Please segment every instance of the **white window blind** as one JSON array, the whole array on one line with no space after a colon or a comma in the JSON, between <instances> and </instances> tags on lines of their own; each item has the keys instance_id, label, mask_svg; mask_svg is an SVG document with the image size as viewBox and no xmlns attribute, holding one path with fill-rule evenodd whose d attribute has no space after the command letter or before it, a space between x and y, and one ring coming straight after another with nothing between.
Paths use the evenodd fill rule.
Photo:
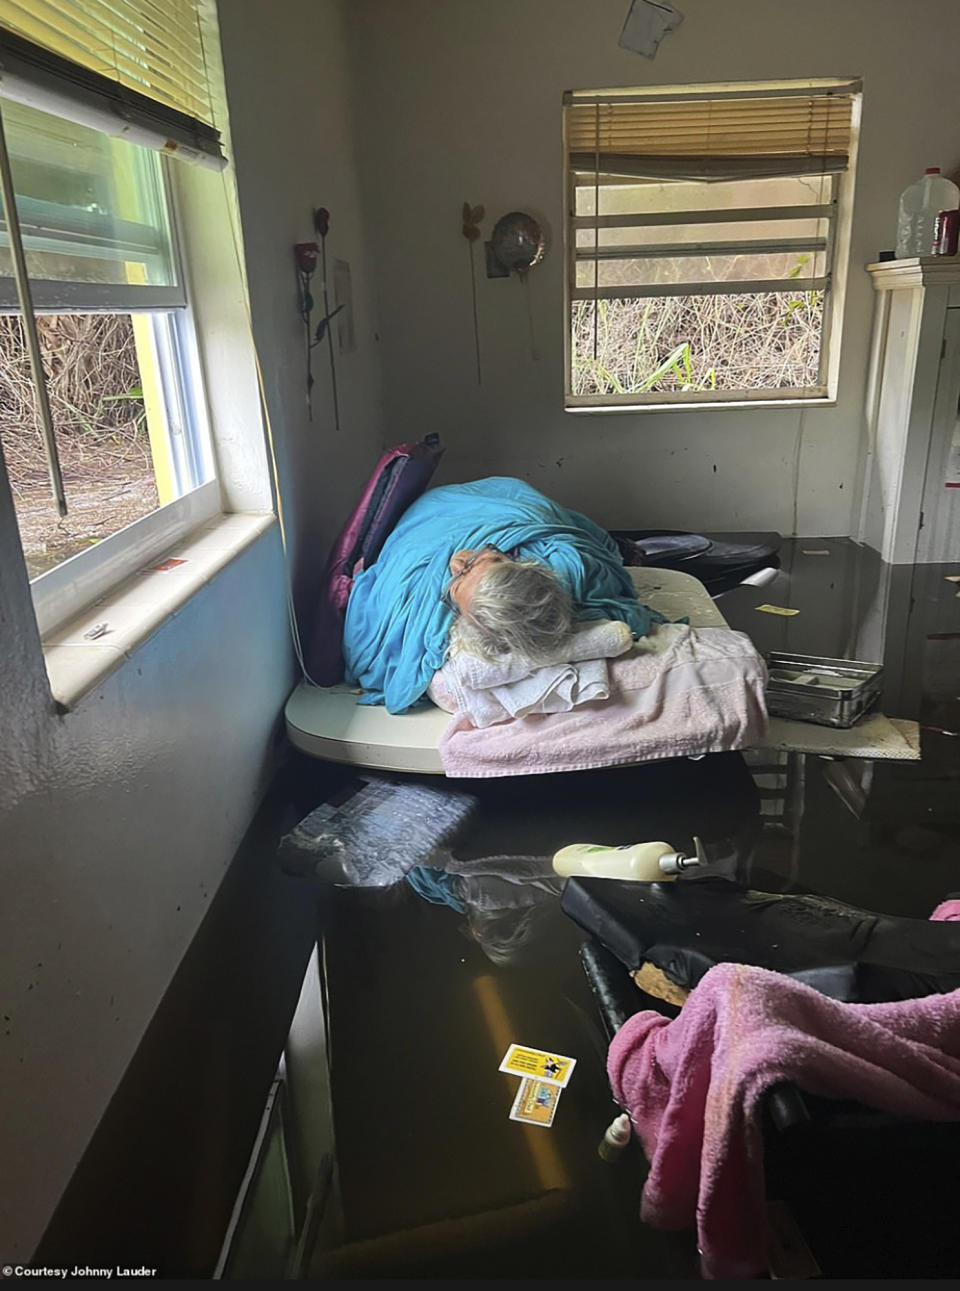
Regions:
<instances>
[{"instance_id":1,"label":"white window blind","mask_svg":"<svg viewBox=\"0 0 960 1291\"><path fill-rule=\"evenodd\" d=\"M210 0L0 0L0 94L35 107L65 115L78 122L193 161L222 163L218 134L214 127L214 93L204 45L203 7Z\"/></svg>"},{"instance_id":2,"label":"white window blind","mask_svg":"<svg viewBox=\"0 0 960 1291\"><path fill-rule=\"evenodd\" d=\"M65 58L192 117L213 124L196 0L0 0L0 25Z\"/></svg>"},{"instance_id":3,"label":"white window blind","mask_svg":"<svg viewBox=\"0 0 960 1291\"><path fill-rule=\"evenodd\" d=\"M710 402L729 397L766 398L798 394L822 398L827 392L830 310L827 302L834 272L841 183L851 168L859 101L858 81L796 84L779 88L742 86L681 88L654 92L567 93L563 104L568 191L567 243L572 335L572 368L568 368L568 403L612 394L614 401ZM750 359L750 328L771 338L766 358ZM802 319L806 333L792 345ZM718 352L706 352L708 336Z\"/></svg>"},{"instance_id":4,"label":"white window blind","mask_svg":"<svg viewBox=\"0 0 960 1291\"><path fill-rule=\"evenodd\" d=\"M850 148L853 93L852 86L778 95L764 92L670 99L571 99L567 111L567 132L570 163L574 170L652 179L725 180L791 175L839 173L847 168Z\"/></svg>"}]
</instances>

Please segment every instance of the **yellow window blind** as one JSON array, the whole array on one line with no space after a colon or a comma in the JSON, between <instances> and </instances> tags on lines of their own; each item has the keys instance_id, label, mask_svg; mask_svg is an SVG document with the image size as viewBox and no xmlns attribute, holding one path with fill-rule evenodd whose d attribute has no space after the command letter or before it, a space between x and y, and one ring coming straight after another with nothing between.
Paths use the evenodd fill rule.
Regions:
<instances>
[{"instance_id":1,"label":"yellow window blind","mask_svg":"<svg viewBox=\"0 0 960 1291\"><path fill-rule=\"evenodd\" d=\"M206 125L213 125L212 96L209 84L198 9L200 0L0 0L0 26L51 52Z\"/></svg>"},{"instance_id":2,"label":"yellow window blind","mask_svg":"<svg viewBox=\"0 0 960 1291\"><path fill-rule=\"evenodd\" d=\"M567 146L572 171L657 179L725 180L768 176L841 173L847 169L851 147L854 95L859 87L851 83L840 88L812 89L807 93L679 96L675 99L656 97L568 96L566 111Z\"/></svg>"}]
</instances>

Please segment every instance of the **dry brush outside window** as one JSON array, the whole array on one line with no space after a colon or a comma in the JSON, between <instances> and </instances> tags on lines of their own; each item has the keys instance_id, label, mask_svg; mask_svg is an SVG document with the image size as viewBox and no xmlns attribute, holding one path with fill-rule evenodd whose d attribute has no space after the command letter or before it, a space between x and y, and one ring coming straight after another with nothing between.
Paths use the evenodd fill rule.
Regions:
<instances>
[{"instance_id":1,"label":"dry brush outside window","mask_svg":"<svg viewBox=\"0 0 960 1291\"><path fill-rule=\"evenodd\" d=\"M0 434L29 576L33 578L160 506L132 321L129 315L93 314L40 315L38 323L69 511L60 518L50 490L47 464L37 424L35 395L20 317L0 316Z\"/></svg>"}]
</instances>

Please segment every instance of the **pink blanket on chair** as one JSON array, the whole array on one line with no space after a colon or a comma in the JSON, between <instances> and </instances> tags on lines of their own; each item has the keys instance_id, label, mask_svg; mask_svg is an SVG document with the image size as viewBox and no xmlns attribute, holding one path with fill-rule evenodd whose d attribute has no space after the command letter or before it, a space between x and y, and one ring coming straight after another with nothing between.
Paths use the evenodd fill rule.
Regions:
<instances>
[{"instance_id":1,"label":"pink blanket on chair","mask_svg":"<svg viewBox=\"0 0 960 1291\"><path fill-rule=\"evenodd\" d=\"M584 703L568 712L530 715L477 729L467 716L455 713L441 740L440 753L448 777L486 777L571 771L733 750L759 744L766 732L765 665L747 636L728 629L662 625L628 654L609 660L610 699ZM448 711L454 706L433 686L430 695Z\"/></svg>"},{"instance_id":2,"label":"pink blanket on chair","mask_svg":"<svg viewBox=\"0 0 960 1291\"><path fill-rule=\"evenodd\" d=\"M960 1120L960 991L893 1003L861 1004L839 1003L786 976L755 967L728 963L714 966L701 980L673 1021L648 1010L632 1016L615 1035L608 1054L608 1073L615 1099L629 1112L650 1164L640 1213L647 1223L668 1229L697 1228L703 1274L708 1277L751 1278L766 1273L764 1180L758 1106L762 1094L774 1084L787 1080L811 1094L859 1101L879 1109L930 1120Z\"/></svg>"}]
</instances>

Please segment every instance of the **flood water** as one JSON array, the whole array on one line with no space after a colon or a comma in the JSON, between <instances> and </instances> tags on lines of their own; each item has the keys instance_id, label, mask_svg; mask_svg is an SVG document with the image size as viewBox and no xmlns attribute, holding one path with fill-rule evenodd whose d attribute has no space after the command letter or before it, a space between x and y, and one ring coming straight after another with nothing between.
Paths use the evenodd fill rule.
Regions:
<instances>
[{"instance_id":1,"label":"flood water","mask_svg":"<svg viewBox=\"0 0 960 1291\"><path fill-rule=\"evenodd\" d=\"M605 1074L606 1036L577 952L584 936L547 892L515 914L498 906L495 918L429 903L404 885L388 894L336 888L323 894L319 918L326 945L337 1149L347 1252L315 1259L314 1272L334 1276L687 1278L698 1276L694 1236L653 1231L638 1220L645 1162L634 1147L614 1166L600 1161L596 1145L615 1112ZM960 738L941 732L960 731L960 601L948 567L890 568L848 540L804 540L783 545L784 569L763 589L740 588L718 600L726 619L762 648L884 663L883 712L921 722L923 759L918 763L866 763L732 754L599 772L460 783L479 799L475 818L455 850L458 857L545 857L572 841L618 844L661 839L688 851L696 834L747 885L769 892L811 891L884 913L924 918L960 881ZM901 1194L908 1160L872 1155L867 1137L863 1171L843 1180L829 1139L797 1157L795 1209L816 1191L838 1187L837 1213L805 1212L806 1233L826 1276L943 1276L960 1270L953 1228L954 1200L945 1194L937 1221L937 1162L928 1162L928 1195L911 1182L912 1209ZM578 1064L550 1129L521 1126L508 1118L517 1082L497 1069L511 1041L574 1056ZM790 618L757 612L765 602L800 610Z\"/></svg>"}]
</instances>

